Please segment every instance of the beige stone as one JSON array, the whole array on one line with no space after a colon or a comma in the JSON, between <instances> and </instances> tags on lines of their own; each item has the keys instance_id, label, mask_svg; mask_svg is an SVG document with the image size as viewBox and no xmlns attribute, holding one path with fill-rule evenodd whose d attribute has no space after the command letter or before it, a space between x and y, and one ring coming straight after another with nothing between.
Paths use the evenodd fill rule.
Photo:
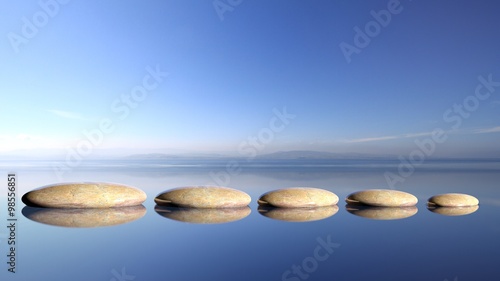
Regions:
<instances>
[{"instance_id":1,"label":"beige stone","mask_svg":"<svg viewBox=\"0 0 500 281\"><path fill-rule=\"evenodd\" d=\"M418 208L414 206L404 207L384 207L362 206L357 206L347 205L346 208L349 213L362 217L370 219L379 220L393 220L402 219L410 217L414 215L418 212Z\"/></svg>"},{"instance_id":2,"label":"beige stone","mask_svg":"<svg viewBox=\"0 0 500 281\"><path fill-rule=\"evenodd\" d=\"M22 211L23 215L29 219L40 223L57 226L80 228L88 228L108 226L118 225L128 223L139 219L146 214L146 208L142 205L136 206L113 208L83 209L40 208L36 208L27 206Z\"/></svg>"},{"instance_id":3,"label":"beige stone","mask_svg":"<svg viewBox=\"0 0 500 281\"><path fill-rule=\"evenodd\" d=\"M356 205L356 204L373 206L386 207L398 207L413 206L417 204L418 200L414 195L404 192L395 190L375 189L370 190L366 190L353 193L348 196L345 201L351 205Z\"/></svg>"},{"instance_id":4,"label":"beige stone","mask_svg":"<svg viewBox=\"0 0 500 281\"><path fill-rule=\"evenodd\" d=\"M250 196L244 192L232 188L212 186L191 186L189 187L185 187L173 189L160 194L155 199L156 204L165 206L174 205L181 207L200 208L235 208L247 206L251 201Z\"/></svg>"},{"instance_id":5,"label":"beige stone","mask_svg":"<svg viewBox=\"0 0 500 281\"><path fill-rule=\"evenodd\" d=\"M434 205L444 207L457 207L470 206L474 206L479 204L479 200L475 197L470 195L457 193L450 193L446 194L442 194L434 196L428 199L428 206L433 206Z\"/></svg>"},{"instance_id":6,"label":"beige stone","mask_svg":"<svg viewBox=\"0 0 500 281\"><path fill-rule=\"evenodd\" d=\"M173 220L191 223L202 224L218 224L232 222L243 219L251 213L251 210L248 206L235 208L192 208L157 206L155 206L155 210L159 215Z\"/></svg>"},{"instance_id":7,"label":"beige stone","mask_svg":"<svg viewBox=\"0 0 500 281\"><path fill-rule=\"evenodd\" d=\"M480 206L476 205L474 206L454 207L446 207L432 206L428 206L428 208L431 212L447 216L459 216L468 215L473 213L477 211L479 207Z\"/></svg>"},{"instance_id":8,"label":"beige stone","mask_svg":"<svg viewBox=\"0 0 500 281\"><path fill-rule=\"evenodd\" d=\"M102 183L84 182L82 183L64 183L45 186L39 189L33 190L27 193L23 196L22 200L26 205L36 207L59 208L104 208L134 206L140 205L145 201L147 197L143 191L136 188L124 185L112 183Z\"/></svg>"},{"instance_id":9,"label":"beige stone","mask_svg":"<svg viewBox=\"0 0 500 281\"><path fill-rule=\"evenodd\" d=\"M259 213L264 216L277 220L285 221L290 222L302 222L315 221L325 219L334 215L338 212L339 209L337 205L330 206L317 207L289 208L282 208L259 206L258 209Z\"/></svg>"},{"instance_id":10,"label":"beige stone","mask_svg":"<svg viewBox=\"0 0 500 281\"><path fill-rule=\"evenodd\" d=\"M258 199L258 204L262 206L270 206L282 208L291 208L314 207L330 206L337 204L339 199L337 195L327 190L317 188L299 187L289 188L275 190L264 194Z\"/></svg>"}]
</instances>

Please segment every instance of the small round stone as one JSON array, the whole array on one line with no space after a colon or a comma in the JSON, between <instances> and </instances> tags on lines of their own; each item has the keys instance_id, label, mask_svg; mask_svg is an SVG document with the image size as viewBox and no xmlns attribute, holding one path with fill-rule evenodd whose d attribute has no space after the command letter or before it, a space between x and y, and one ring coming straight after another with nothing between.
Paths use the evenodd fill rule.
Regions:
<instances>
[{"instance_id":1,"label":"small round stone","mask_svg":"<svg viewBox=\"0 0 500 281\"><path fill-rule=\"evenodd\" d=\"M331 206L337 204L339 199L337 195L327 190L317 188L299 187L289 188L275 190L264 194L258 199L258 204L262 206L270 206L282 208L292 208L315 207Z\"/></svg>"},{"instance_id":2,"label":"small round stone","mask_svg":"<svg viewBox=\"0 0 500 281\"><path fill-rule=\"evenodd\" d=\"M418 208L414 206L406 207L384 207L362 206L357 206L347 205L346 208L349 213L362 217L370 219L379 220L393 220L402 219L410 217L414 215L418 212Z\"/></svg>"},{"instance_id":3,"label":"small round stone","mask_svg":"<svg viewBox=\"0 0 500 281\"><path fill-rule=\"evenodd\" d=\"M118 225L128 223L139 219L146 214L146 208L142 205L136 206L113 208L83 209L38 208L26 206L22 210L23 215L27 218L34 221L45 224L57 226L79 228L88 228L108 226Z\"/></svg>"},{"instance_id":4,"label":"small round stone","mask_svg":"<svg viewBox=\"0 0 500 281\"><path fill-rule=\"evenodd\" d=\"M446 194L442 194L434 196L428 199L428 205L432 206L434 205L444 207L456 207L471 206L475 206L479 204L479 200L475 197L470 195L457 193L450 193Z\"/></svg>"},{"instance_id":5,"label":"small round stone","mask_svg":"<svg viewBox=\"0 0 500 281\"><path fill-rule=\"evenodd\" d=\"M112 183L102 183L85 182L81 183L64 183L45 186L27 193L21 199L26 205L34 207L59 208L105 208L135 206L140 205L146 200L147 196L143 191L136 188L124 185Z\"/></svg>"},{"instance_id":6,"label":"small round stone","mask_svg":"<svg viewBox=\"0 0 500 281\"><path fill-rule=\"evenodd\" d=\"M165 206L171 206L173 205L181 207L198 208L238 208L247 206L251 201L251 197L247 194L245 192L230 188L213 186L191 186L189 187L183 187L170 190L158 195L154 200L158 205Z\"/></svg>"},{"instance_id":7,"label":"small round stone","mask_svg":"<svg viewBox=\"0 0 500 281\"><path fill-rule=\"evenodd\" d=\"M471 214L477 211L479 207L480 206L476 205L474 206L454 207L446 207L432 206L428 206L428 210L429 210L434 213L447 216L461 216Z\"/></svg>"},{"instance_id":8,"label":"small round stone","mask_svg":"<svg viewBox=\"0 0 500 281\"><path fill-rule=\"evenodd\" d=\"M243 219L251 213L251 210L248 206L236 208L192 208L157 206L155 206L155 210L159 215L177 221L200 224L218 224L232 222Z\"/></svg>"},{"instance_id":9,"label":"small round stone","mask_svg":"<svg viewBox=\"0 0 500 281\"><path fill-rule=\"evenodd\" d=\"M353 193L348 196L345 201L350 205L363 205L383 207L402 207L413 206L417 204L418 200L414 195L404 192L395 190L375 189L370 190L366 190Z\"/></svg>"},{"instance_id":10,"label":"small round stone","mask_svg":"<svg viewBox=\"0 0 500 281\"><path fill-rule=\"evenodd\" d=\"M302 222L315 221L325 219L334 215L338 212L338 205L333 205L331 206L318 207L304 208L281 208L261 206L258 207L258 210L261 215L277 220L285 221L290 222Z\"/></svg>"}]
</instances>

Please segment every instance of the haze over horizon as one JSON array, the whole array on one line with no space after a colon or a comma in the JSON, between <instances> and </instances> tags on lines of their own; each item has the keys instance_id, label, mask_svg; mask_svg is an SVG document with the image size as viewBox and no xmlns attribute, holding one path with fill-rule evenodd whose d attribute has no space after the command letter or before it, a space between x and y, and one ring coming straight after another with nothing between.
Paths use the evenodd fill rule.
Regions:
<instances>
[{"instance_id":1,"label":"haze over horizon","mask_svg":"<svg viewBox=\"0 0 500 281\"><path fill-rule=\"evenodd\" d=\"M424 151L428 157L500 157L500 32L499 3L495 1L343 1L262 1L216 1L198 2L194 1L90 2L45 0L39 2L3 3L6 11L1 18L0 32L4 37L0 44L1 106L0 155L67 155L68 151L80 151L83 156L153 153L218 153L243 156L298 150L346 153L408 155L416 150Z\"/></svg>"}]
</instances>

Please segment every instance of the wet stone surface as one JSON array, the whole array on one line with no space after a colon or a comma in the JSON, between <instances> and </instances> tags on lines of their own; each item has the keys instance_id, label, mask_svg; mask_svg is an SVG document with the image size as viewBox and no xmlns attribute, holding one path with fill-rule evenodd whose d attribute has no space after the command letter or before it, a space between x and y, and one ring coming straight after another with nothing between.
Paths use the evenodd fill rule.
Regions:
<instances>
[{"instance_id":1,"label":"wet stone surface","mask_svg":"<svg viewBox=\"0 0 500 281\"><path fill-rule=\"evenodd\" d=\"M404 192L395 190L377 189L373 189L371 190L367 190L355 192L349 195L346 199L346 203L353 205L364 205L382 207L402 207L413 206L417 204L418 200L415 196L409 193Z\"/></svg>"},{"instance_id":2,"label":"wet stone surface","mask_svg":"<svg viewBox=\"0 0 500 281\"><path fill-rule=\"evenodd\" d=\"M39 189L33 190L27 193L23 196L22 200L26 205L34 207L57 208L108 208L134 206L140 205L146 200L147 196L142 190L132 187L124 185L112 183L101 183L85 182L83 183L64 183L45 186Z\"/></svg>"},{"instance_id":3,"label":"wet stone surface","mask_svg":"<svg viewBox=\"0 0 500 281\"><path fill-rule=\"evenodd\" d=\"M191 187L183 187L170 190L159 194L155 199L156 204L166 206L174 205L179 207L202 208L237 208L246 206L252 201L249 195L242 191L226 187L206 186L193 186Z\"/></svg>"},{"instance_id":4,"label":"wet stone surface","mask_svg":"<svg viewBox=\"0 0 500 281\"><path fill-rule=\"evenodd\" d=\"M330 206L337 204L339 199L337 195L329 191L323 189L306 187L297 187L293 188L288 188L276 190L264 194L258 199L258 204L262 206L270 206L282 208L291 208L314 207Z\"/></svg>"}]
</instances>

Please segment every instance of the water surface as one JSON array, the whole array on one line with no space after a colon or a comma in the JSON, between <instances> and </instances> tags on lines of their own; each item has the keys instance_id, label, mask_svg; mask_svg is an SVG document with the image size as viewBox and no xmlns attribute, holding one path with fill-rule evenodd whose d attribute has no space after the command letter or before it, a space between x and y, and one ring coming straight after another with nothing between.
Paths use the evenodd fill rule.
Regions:
<instances>
[{"instance_id":1,"label":"water surface","mask_svg":"<svg viewBox=\"0 0 500 281\"><path fill-rule=\"evenodd\" d=\"M111 221L113 214L79 214L88 225L52 225L50 221L29 219L20 212L24 205L18 200L17 225L16 274L7 273L7 229L0 231L0 251L2 255L1 280L101 280L108 281L131 280L399 280L497 280L500 276L498 261L500 254L500 187L499 163L494 161L436 161L420 167L395 188L414 194L419 200L416 211L405 218L388 220L366 218L347 210L343 200L349 193L363 189L388 187L383 173L390 171L397 173L397 163L368 161L265 162L239 163L239 173L228 173L224 161L164 162L160 161L132 162L90 162L64 174L63 181L103 181L123 183L143 189L149 196L144 204L145 210L128 211L129 221L102 226L102 217ZM231 187L247 192L253 198L248 210L229 213L194 213L187 210L156 210L153 198L160 192L180 186L214 183L216 179ZM289 222L260 214L255 200L263 193L275 189L295 186L309 186L323 188L336 193L341 199L336 212L329 216L310 214L311 222ZM18 180L18 198L27 191L60 181L48 162L1 163L6 178L7 172L16 172ZM466 192L480 199L480 208L466 216L448 216L428 211L425 202L430 196L448 192ZM0 193L0 205L5 211L7 191ZM1 211L2 224L7 224L6 212ZM101 224L93 225L87 222L93 219L101 220ZM50 218L55 215L43 213L37 217Z\"/></svg>"}]
</instances>

